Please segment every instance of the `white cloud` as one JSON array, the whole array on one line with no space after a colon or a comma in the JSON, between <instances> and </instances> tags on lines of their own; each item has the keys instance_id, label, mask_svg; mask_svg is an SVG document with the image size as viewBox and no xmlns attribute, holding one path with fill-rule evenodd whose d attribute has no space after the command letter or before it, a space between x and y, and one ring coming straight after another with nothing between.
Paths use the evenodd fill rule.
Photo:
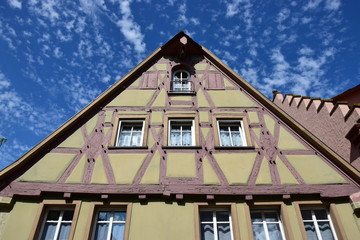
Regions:
<instances>
[{"instance_id":1,"label":"white cloud","mask_svg":"<svg viewBox=\"0 0 360 240\"><path fill-rule=\"evenodd\" d=\"M326 9L331 10L338 10L341 4L340 0L326 0L325 7Z\"/></svg>"},{"instance_id":2,"label":"white cloud","mask_svg":"<svg viewBox=\"0 0 360 240\"><path fill-rule=\"evenodd\" d=\"M117 25L119 26L121 31L125 37L127 41L131 42L134 46L135 51L139 54L141 54L145 52L146 46L144 42L143 43L144 37L144 36L141 32L141 27L134 20L130 7L131 0L125 0L120 3L120 10L122 14L122 19L117 21Z\"/></svg>"},{"instance_id":3,"label":"white cloud","mask_svg":"<svg viewBox=\"0 0 360 240\"><path fill-rule=\"evenodd\" d=\"M232 17L237 14L240 10L240 7L239 6L242 1L243 3L243 0L234 0L230 3L227 3L226 8L226 17Z\"/></svg>"},{"instance_id":4,"label":"white cloud","mask_svg":"<svg viewBox=\"0 0 360 240\"><path fill-rule=\"evenodd\" d=\"M306 46L303 46L298 52L299 54L304 55L312 55L314 52L312 49Z\"/></svg>"},{"instance_id":5,"label":"white cloud","mask_svg":"<svg viewBox=\"0 0 360 240\"><path fill-rule=\"evenodd\" d=\"M11 7L21 9L22 7L22 2L18 0L8 0L8 3Z\"/></svg>"},{"instance_id":6,"label":"white cloud","mask_svg":"<svg viewBox=\"0 0 360 240\"><path fill-rule=\"evenodd\" d=\"M63 56L63 54L59 47L56 47L54 50L54 56L57 58L59 58Z\"/></svg>"},{"instance_id":7,"label":"white cloud","mask_svg":"<svg viewBox=\"0 0 360 240\"><path fill-rule=\"evenodd\" d=\"M56 0L42 0L40 1L36 0L32 0L30 1L29 2L29 9L36 14L43 17L47 18L53 23L59 19L60 15L58 12L59 6L56 4L62 4Z\"/></svg>"}]
</instances>

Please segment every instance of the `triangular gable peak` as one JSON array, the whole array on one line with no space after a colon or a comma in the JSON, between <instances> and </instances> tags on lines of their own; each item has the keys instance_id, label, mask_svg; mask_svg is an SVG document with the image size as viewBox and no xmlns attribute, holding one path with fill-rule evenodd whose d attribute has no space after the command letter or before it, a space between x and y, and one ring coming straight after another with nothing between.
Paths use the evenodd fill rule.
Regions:
<instances>
[{"instance_id":1,"label":"triangular gable peak","mask_svg":"<svg viewBox=\"0 0 360 240\"><path fill-rule=\"evenodd\" d=\"M147 194L174 195L181 199L184 194L225 195L260 195L319 194L323 197L344 197L358 191L359 173L290 118L248 83L237 75L206 49L193 41L189 36L181 32L166 44L157 50L112 87L19 160L1 172L1 196L26 195L39 195L45 193L62 193L67 196L74 193L102 194L138 194L142 196ZM223 141L242 141L229 144Z\"/></svg>"}]
</instances>

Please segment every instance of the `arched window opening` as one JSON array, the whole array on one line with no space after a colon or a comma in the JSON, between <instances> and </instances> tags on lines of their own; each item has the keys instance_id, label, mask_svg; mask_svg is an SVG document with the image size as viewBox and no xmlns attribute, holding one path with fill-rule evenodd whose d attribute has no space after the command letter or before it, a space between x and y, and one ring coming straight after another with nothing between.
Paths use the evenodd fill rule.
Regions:
<instances>
[{"instance_id":1,"label":"arched window opening","mask_svg":"<svg viewBox=\"0 0 360 240\"><path fill-rule=\"evenodd\" d=\"M170 89L174 92L189 92L193 91L192 83L190 79L190 73L184 70L178 70L173 73L172 84L172 89Z\"/></svg>"}]
</instances>

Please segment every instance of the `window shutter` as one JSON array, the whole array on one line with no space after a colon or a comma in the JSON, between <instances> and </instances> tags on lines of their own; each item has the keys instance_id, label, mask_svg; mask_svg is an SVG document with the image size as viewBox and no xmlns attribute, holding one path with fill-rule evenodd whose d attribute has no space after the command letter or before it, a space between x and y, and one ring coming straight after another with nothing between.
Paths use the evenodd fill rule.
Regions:
<instances>
[{"instance_id":1,"label":"window shutter","mask_svg":"<svg viewBox=\"0 0 360 240\"><path fill-rule=\"evenodd\" d=\"M147 72L143 74L142 88L156 88L157 86L158 81L157 80L157 73L155 72Z\"/></svg>"},{"instance_id":2,"label":"window shutter","mask_svg":"<svg viewBox=\"0 0 360 240\"><path fill-rule=\"evenodd\" d=\"M210 72L208 75L208 89L224 89L224 82L221 73L215 72Z\"/></svg>"}]
</instances>

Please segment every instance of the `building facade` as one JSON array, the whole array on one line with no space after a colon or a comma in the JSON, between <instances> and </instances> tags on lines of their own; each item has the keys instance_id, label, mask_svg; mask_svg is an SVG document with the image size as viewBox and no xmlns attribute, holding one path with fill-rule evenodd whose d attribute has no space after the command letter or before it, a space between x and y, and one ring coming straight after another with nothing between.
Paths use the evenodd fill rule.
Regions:
<instances>
[{"instance_id":1,"label":"building facade","mask_svg":"<svg viewBox=\"0 0 360 240\"><path fill-rule=\"evenodd\" d=\"M349 199L359 191L360 174L355 168L319 140L225 65L215 56L184 33L180 32L146 59L98 98L18 160L0 172L0 239L129 239L133 240L152 239L157 240L182 239L308 239L360 239L357 198Z\"/></svg>"}]
</instances>

